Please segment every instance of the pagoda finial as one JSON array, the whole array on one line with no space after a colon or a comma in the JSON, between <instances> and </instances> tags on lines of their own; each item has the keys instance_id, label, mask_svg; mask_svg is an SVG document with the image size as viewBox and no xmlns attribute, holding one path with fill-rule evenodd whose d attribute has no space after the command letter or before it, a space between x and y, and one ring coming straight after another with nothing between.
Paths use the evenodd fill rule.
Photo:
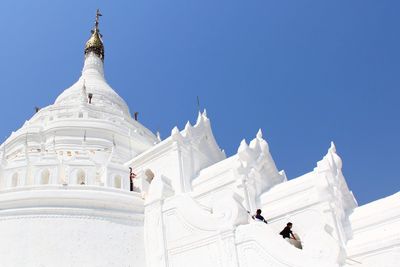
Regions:
<instances>
[{"instance_id":1,"label":"pagoda finial","mask_svg":"<svg viewBox=\"0 0 400 267\"><path fill-rule=\"evenodd\" d=\"M100 59L104 60L104 46L102 40L102 35L100 34L99 25L99 17L102 16L99 9L97 9L96 13L95 24L94 28L91 32L92 34L90 38L87 42L85 48L85 56L86 56L91 52L95 54L100 57Z\"/></svg>"},{"instance_id":2,"label":"pagoda finial","mask_svg":"<svg viewBox=\"0 0 400 267\"><path fill-rule=\"evenodd\" d=\"M98 24L99 26L99 17L103 15L101 14L99 9L98 8L96 12L95 27L95 31L99 31Z\"/></svg>"}]
</instances>

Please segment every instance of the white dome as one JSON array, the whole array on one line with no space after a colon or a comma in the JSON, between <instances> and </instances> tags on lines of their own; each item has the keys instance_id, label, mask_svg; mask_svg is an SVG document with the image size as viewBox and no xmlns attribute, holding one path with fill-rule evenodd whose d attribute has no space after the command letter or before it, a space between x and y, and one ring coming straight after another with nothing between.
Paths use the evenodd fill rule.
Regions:
<instances>
[{"instance_id":1,"label":"white dome","mask_svg":"<svg viewBox=\"0 0 400 267\"><path fill-rule=\"evenodd\" d=\"M103 67L103 61L96 54L91 52L86 55L84 66L81 77L69 88L64 91L56 100L54 104L41 109L17 131L12 133L10 137L3 144L2 158L10 166L15 164L24 165L30 162L42 162L48 152L56 154L59 159L73 164L76 160L83 166L100 166L108 162L117 162L123 164L154 145L159 140L153 133L130 116L129 109L126 103L107 83L104 78ZM81 155L86 155L84 161ZM98 173L103 172L99 168Z\"/></svg>"},{"instance_id":2,"label":"white dome","mask_svg":"<svg viewBox=\"0 0 400 267\"><path fill-rule=\"evenodd\" d=\"M126 116L130 116L129 109L126 103L107 83L104 77L102 60L96 55L94 53L90 53L86 58L82 74L78 81L59 95L55 102L55 105L74 105L80 101L83 87L85 85L87 93L88 94L92 93L93 97L91 104L96 107L100 107L108 110L112 109L116 111L121 111Z\"/></svg>"}]
</instances>

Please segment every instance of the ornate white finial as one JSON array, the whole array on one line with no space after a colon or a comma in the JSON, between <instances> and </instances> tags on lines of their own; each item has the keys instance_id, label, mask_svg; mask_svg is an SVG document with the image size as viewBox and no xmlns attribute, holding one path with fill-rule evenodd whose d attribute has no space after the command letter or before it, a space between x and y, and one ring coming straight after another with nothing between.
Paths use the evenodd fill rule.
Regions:
<instances>
[{"instance_id":1,"label":"ornate white finial","mask_svg":"<svg viewBox=\"0 0 400 267\"><path fill-rule=\"evenodd\" d=\"M244 151L248 149L248 145L245 139L243 139L240 144L238 150L238 152L240 152Z\"/></svg>"},{"instance_id":2,"label":"ornate white finial","mask_svg":"<svg viewBox=\"0 0 400 267\"><path fill-rule=\"evenodd\" d=\"M171 137L172 139L178 141L176 140L181 140L183 136L182 135L177 126L176 126L172 129L171 133Z\"/></svg>"},{"instance_id":3,"label":"ornate white finial","mask_svg":"<svg viewBox=\"0 0 400 267\"><path fill-rule=\"evenodd\" d=\"M207 111L205 108L202 115L204 118L207 118Z\"/></svg>"},{"instance_id":4,"label":"ornate white finial","mask_svg":"<svg viewBox=\"0 0 400 267\"><path fill-rule=\"evenodd\" d=\"M258 139L263 139L263 134L261 128L260 128L257 133L256 136Z\"/></svg>"},{"instance_id":5,"label":"ornate white finial","mask_svg":"<svg viewBox=\"0 0 400 267\"><path fill-rule=\"evenodd\" d=\"M342 168L342 164L343 164L341 159L337 153L336 148L336 147L333 141L332 140L329 150L330 153L333 161L337 169L341 170Z\"/></svg>"},{"instance_id":6,"label":"ornate white finial","mask_svg":"<svg viewBox=\"0 0 400 267\"><path fill-rule=\"evenodd\" d=\"M161 136L159 131L157 131L156 136L158 141L161 142L162 140L161 141Z\"/></svg>"},{"instance_id":7,"label":"ornate white finial","mask_svg":"<svg viewBox=\"0 0 400 267\"><path fill-rule=\"evenodd\" d=\"M186 136L190 135L191 130L192 126L188 120L187 122L184 129L186 134Z\"/></svg>"},{"instance_id":8,"label":"ornate white finial","mask_svg":"<svg viewBox=\"0 0 400 267\"><path fill-rule=\"evenodd\" d=\"M334 153L336 153L336 147L333 141L331 141L330 148L329 150Z\"/></svg>"},{"instance_id":9,"label":"ornate white finial","mask_svg":"<svg viewBox=\"0 0 400 267\"><path fill-rule=\"evenodd\" d=\"M180 133L180 132L177 126L176 126L172 129L171 134L171 136L175 135Z\"/></svg>"},{"instance_id":10,"label":"ornate white finial","mask_svg":"<svg viewBox=\"0 0 400 267\"><path fill-rule=\"evenodd\" d=\"M199 110L197 120L196 121L196 125L199 125L201 123L202 119L202 114Z\"/></svg>"}]
</instances>

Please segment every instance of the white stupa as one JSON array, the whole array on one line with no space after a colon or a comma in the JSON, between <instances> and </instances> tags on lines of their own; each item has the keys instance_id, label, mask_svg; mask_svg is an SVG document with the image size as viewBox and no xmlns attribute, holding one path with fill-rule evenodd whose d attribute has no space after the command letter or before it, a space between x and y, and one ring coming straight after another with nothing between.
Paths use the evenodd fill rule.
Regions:
<instances>
[{"instance_id":1,"label":"white stupa","mask_svg":"<svg viewBox=\"0 0 400 267\"><path fill-rule=\"evenodd\" d=\"M126 103L106 82L103 69L104 51L97 13L95 26L85 48L85 61L81 76L76 83L62 93L53 104L41 109L0 146L0 267L72 267L129 267L205 267L285 266L296 267L361 266L366 267L398 267L400 260L400 193L359 207L347 185L341 170L342 163L333 143L327 153L311 172L288 181L283 171L278 170L260 130L251 142L242 141L236 155L227 158L215 141L206 112L200 113L194 126L188 122L184 129L173 128L170 136L163 141L133 118ZM302 243L284 239L278 234L289 221L293 223L293 232ZM269 224L253 220L250 215L261 208Z\"/></svg>"}]
</instances>

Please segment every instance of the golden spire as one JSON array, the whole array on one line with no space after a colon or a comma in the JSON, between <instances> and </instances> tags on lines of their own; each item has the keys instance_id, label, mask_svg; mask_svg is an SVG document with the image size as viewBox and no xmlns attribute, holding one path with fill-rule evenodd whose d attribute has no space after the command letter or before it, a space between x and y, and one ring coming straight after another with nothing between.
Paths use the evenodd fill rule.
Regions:
<instances>
[{"instance_id":1,"label":"golden spire","mask_svg":"<svg viewBox=\"0 0 400 267\"><path fill-rule=\"evenodd\" d=\"M103 60L104 60L104 46L101 37L103 36L100 34L99 25L99 17L103 15L99 13L101 12L97 9L94 29L91 31L92 33L91 37L89 39L86 43L85 48L85 55L89 54L91 52L95 53L98 56Z\"/></svg>"}]
</instances>

